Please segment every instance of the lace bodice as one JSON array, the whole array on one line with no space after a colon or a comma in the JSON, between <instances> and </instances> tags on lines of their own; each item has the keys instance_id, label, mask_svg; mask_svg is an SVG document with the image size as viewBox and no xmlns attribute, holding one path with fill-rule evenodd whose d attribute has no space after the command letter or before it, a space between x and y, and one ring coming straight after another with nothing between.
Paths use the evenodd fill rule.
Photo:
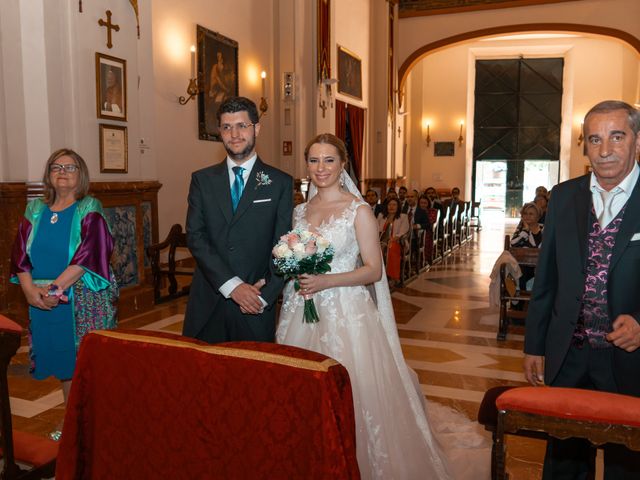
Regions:
<instances>
[{"instance_id":1,"label":"lace bodice","mask_svg":"<svg viewBox=\"0 0 640 480\"><path fill-rule=\"evenodd\" d=\"M350 205L344 209L338 217L332 216L318 227L314 228L307 222L306 217L307 203L302 203L295 208L293 221L294 227L301 227L315 232L321 235L334 245L335 251L334 257L331 263L331 273L341 273L351 271L355 269L359 253L359 248L356 237L354 223L358 207L367 203L354 199Z\"/></svg>"}]
</instances>

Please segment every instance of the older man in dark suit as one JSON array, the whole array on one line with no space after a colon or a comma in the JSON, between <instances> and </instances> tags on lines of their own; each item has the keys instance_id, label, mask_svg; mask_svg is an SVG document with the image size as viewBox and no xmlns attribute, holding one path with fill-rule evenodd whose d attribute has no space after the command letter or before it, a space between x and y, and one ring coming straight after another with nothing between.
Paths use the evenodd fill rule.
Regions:
<instances>
[{"instance_id":1,"label":"older man in dark suit","mask_svg":"<svg viewBox=\"0 0 640 480\"><path fill-rule=\"evenodd\" d=\"M222 103L218 111L218 121L223 143L228 155L222 162L192 173L186 229L188 245L197 263L184 321L183 334L212 343L244 340L273 341L275 332L275 305L283 285L283 277L275 275L271 251L278 239L291 228L293 193L293 181L291 176L262 162L255 152L255 142L260 130L259 118L256 105L245 97L232 97Z\"/></svg>"},{"instance_id":2,"label":"older man in dark suit","mask_svg":"<svg viewBox=\"0 0 640 480\"><path fill-rule=\"evenodd\" d=\"M597 105L588 112L584 121L584 135L593 173L561 183L553 189L545 223L544 238L537 268L535 283L526 323L524 372L527 380L534 385L544 383L553 386L591 389L640 396L640 231L640 170L636 162L640 151L640 112L624 102L608 101ZM563 441L551 440L548 445L543 479L589 478L592 452L585 440L572 439ZM640 457L621 446L607 446L605 450L605 479L640 479Z\"/></svg>"}]
</instances>

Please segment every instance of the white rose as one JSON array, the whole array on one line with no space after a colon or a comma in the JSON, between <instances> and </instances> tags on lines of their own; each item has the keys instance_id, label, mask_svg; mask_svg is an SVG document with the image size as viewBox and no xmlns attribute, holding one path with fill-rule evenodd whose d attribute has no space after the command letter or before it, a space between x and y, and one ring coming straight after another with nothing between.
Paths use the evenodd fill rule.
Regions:
<instances>
[{"instance_id":1,"label":"white rose","mask_svg":"<svg viewBox=\"0 0 640 480\"><path fill-rule=\"evenodd\" d=\"M286 244L278 244L275 249L275 253L276 257L281 258L287 258L291 256L292 254L291 250L290 250Z\"/></svg>"},{"instance_id":2,"label":"white rose","mask_svg":"<svg viewBox=\"0 0 640 480\"><path fill-rule=\"evenodd\" d=\"M323 253L330 244L329 241L322 237L318 237L316 243L318 249L318 253Z\"/></svg>"},{"instance_id":3,"label":"white rose","mask_svg":"<svg viewBox=\"0 0 640 480\"><path fill-rule=\"evenodd\" d=\"M305 252L305 247L303 243L299 243L295 245L293 249L293 253L294 257L298 260L304 259L306 255Z\"/></svg>"},{"instance_id":4,"label":"white rose","mask_svg":"<svg viewBox=\"0 0 640 480\"><path fill-rule=\"evenodd\" d=\"M313 235L312 233L306 230L300 232L300 238L302 242L303 243L307 243L307 242Z\"/></svg>"}]
</instances>

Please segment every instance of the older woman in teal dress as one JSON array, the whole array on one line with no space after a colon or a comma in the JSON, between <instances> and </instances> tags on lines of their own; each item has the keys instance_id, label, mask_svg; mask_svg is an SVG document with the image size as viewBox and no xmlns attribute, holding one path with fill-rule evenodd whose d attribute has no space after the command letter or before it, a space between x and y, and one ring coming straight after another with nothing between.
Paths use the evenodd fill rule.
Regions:
<instances>
[{"instance_id":1,"label":"older woman in teal dress","mask_svg":"<svg viewBox=\"0 0 640 480\"><path fill-rule=\"evenodd\" d=\"M29 306L29 319L31 372L34 378L41 379L53 376L61 380L66 403L75 366L76 354L82 337L91 330L116 328L116 315L117 289L109 263L113 248L113 240L99 201L88 195L89 183L88 169L83 159L74 150L62 149L53 153L47 161L43 178L44 198L31 201L27 206L24 217L21 221L12 254L12 282L20 284ZM59 439L60 433L59 430L52 432L52 438Z\"/></svg>"}]
</instances>

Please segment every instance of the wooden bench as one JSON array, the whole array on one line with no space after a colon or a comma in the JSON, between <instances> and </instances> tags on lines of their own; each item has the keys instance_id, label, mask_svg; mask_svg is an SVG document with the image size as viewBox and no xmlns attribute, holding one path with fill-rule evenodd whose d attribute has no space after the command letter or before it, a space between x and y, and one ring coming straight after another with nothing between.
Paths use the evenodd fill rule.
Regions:
<instances>
[{"instance_id":1,"label":"wooden bench","mask_svg":"<svg viewBox=\"0 0 640 480\"><path fill-rule=\"evenodd\" d=\"M2 436L0 443L3 462L2 470L0 476L4 480L33 480L52 477L54 476L58 451L58 442L26 432L14 430L12 426L11 408L9 398L7 369L12 358L16 353L21 341L22 327L5 316L0 315L0 419L1 423L0 432ZM26 467L19 466L17 462Z\"/></svg>"},{"instance_id":2,"label":"wooden bench","mask_svg":"<svg viewBox=\"0 0 640 480\"><path fill-rule=\"evenodd\" d=\"M174 224L171 228L165 240L159 243L148 246L146 250L148 256L150 260L153 278L154 298L156 304L176 298L183 295L188 295L190 288L190 284L183 286L179 291L178 286L177 276L187 276L192 277L194 273L195 267L194 259L190 256L184 259L176 260L176 252L178 249L187 250L186 234L182 230L182 226L178 224ZM165 279L169 281L168 292L165 296L161 293L165 284ZM160 255L165 252L167 253L167 261L163 262Z\"/></svg>"},{"instance_id":3,"label":"wooden bench","mask_svg":"<svg viewBox=\"0 0 640 480\"><path fill-rule=\"evenodd\" d=\"M497 339L503 341L506 337L510 320L520 320L522 323L526 317L528 304L531 297L531 292L519 290L516 280L507 274L505 265L501 265L500 270L500 301L499 324ZM529 266L534 267L537 265L540 248L519 248L511 247L510 242L510 236L506 235L505 240L504 248L512 254L520 266ZM514 308L513 302L518 302L519 308Z\"/></svg>"}]
</instances>

